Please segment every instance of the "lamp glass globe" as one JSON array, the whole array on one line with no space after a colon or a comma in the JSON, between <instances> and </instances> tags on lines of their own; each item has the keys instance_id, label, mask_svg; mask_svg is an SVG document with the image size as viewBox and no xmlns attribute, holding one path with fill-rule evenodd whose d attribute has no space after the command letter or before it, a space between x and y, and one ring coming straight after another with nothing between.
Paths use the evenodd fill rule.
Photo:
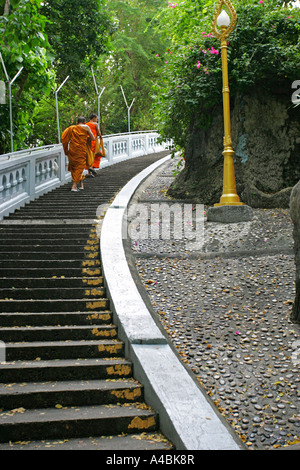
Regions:
<instances>
[{"instance_id":1,"label":"lamp glass globe","mask_svg":"<svg viewBox=\"0 0 300 470\"><path fill-rule=\"evenodd\" d=\"M228 27L230 23L230 18L226 11L224 10L222 10L222 11L218 17L217 20L217 24L219 27L224 26Z\"/></svg>"}]
</instances>

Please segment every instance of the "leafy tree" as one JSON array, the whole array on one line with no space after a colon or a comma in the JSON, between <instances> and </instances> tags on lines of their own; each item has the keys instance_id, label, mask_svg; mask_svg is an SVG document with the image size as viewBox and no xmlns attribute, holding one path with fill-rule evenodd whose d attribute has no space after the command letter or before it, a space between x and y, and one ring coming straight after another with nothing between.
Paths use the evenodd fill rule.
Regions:
<instances>
[{"instance_id":1,"label":"leafy tree","mask_svg":"<svg viewBox=\"0 0 300 470\"><path fill-rule=\"evenodd\" d=\"M54 74L51 68L53 58L45 31L46 19L40 12L41 0L2 0L0 4L0 10L2 14L0 18L0 49L10 80L14 77L22 66L23 70L14 83L12 88L13 102L14 142L15 149L24 147L27 139L32 130L32 113L38 101L54 87ZM0 104L0 153L10 151L10 136L9 105L7 97L6 104ZM1 64L0 80L7 81Z\"/></svg>"},{"instance_id":2,"label":"leafy tree","mask_svg":"<svg viewBox=\"0 0 300 470\"><path fill-rule=\"evenodd\" d=\"M185 148L191 126L196 120L200 129L210 125L210 116L214 107L222 102L222 76L220 43L211 35L211 23L214 11L213 1L209 0L188 0L177 4L169 2L169 7L159 15L159 27L166 36L172 30L172 45L163 58L158 58L158 67L165 78L156 90L157 98L155 107L162 134L167 137L173 137L180 148ZM230 80L230 88L232 98L238 92L245 92L253 87L260 87L271 90L275 86L289 90L293 80L299 79L300 49L299 45L300 19L300 8L289 9L279 0L250 0L246 2L237 0L234 3L238 16L237 26L229 38L228 61Z\"/></svg>"},{"instance_id":3,"label":"leafy tree","mask_svg":"<svg viewBox=\"0 0 300 470\"><path fill-rule=\"evenodd\" d=\"M54 2L43 2L42 13L47 17L48 21L46 28L50 43L55 53L54 65L57 73L58 80L62 80L68 75L70 75L72 83L80 84L90 69L91 65L95 65L99 56L108 51L108 35L110 31L110 25L108 16L105 12L102 0L89 0L88 2L84 0L57 0Z\"/></svg>"},{"instance_id":4,"label":"leafy tree","mask_svg":"<svg viewBox=\"0 0 300 470\"><path fill-rule=\"evenodd\" d=\"M59 93L59 103L60 121L62 129L74 122L77 114L86 115L97 110L97 99L92 78L91 67L95 70L96 78L99 89L105 85L106 89L101 99L101 109L103 109L102 131L106 133L127 131L127 111L120 88L121 83L129 103L135 98L134 106L131 111L131 130L153 128L155 124L152 110L153 96L152 84L161 80L160 71L154 73L157 54L161 55L166 46L166 40L161 40L161 34L156 30L157 20L153 20L156 13L162 8L161 1L157 0L92 0L88 3L84 0L58 0L54 2L37 0L0 0L1 24L5 34L1 42L4 60L9 63L9 75L14 76L20 66L24 65L24 61L35 61L35 67L27 65L14 85L14 120L17 130L16 147L57 142L56 114L54 89L69 75L69 79ZM6 119L6 125L2 133L6 150L9 143L8 107L3 105L1 109ZM29 89L31 94L26 95L25 83L35 85ZM21 94L23 99L30 97L30 103L20 101ZM38 71L36 62L40 60L40 68Z\"/></svg>"},{"instance_id":5,"label":"leafy tree","mask_svg":"<svg viewBox=\"0 0 300 470\"><path fill-rule=\"evenodd\" d=\"M112 50L105 60L98 68L98 74L101 85L106 87L103 97L103 110L105 126L105 132L127 132L127 110L120 87L122 85L129 106L134 98L135 100L131 112L131 130L143 130L155 127L154 117L151 108L153 101L152 84L160 80L160 72L155 73L156 54L161 54L167 43L161 38L161 34L155 30L155 25L152 21L156 13L162 8L160 0L128 0L118 1L112 0L106 4L115 26L115 30L111 38Z\"/></svg>"},{"instance_id":6,"label":"leafy tree","mask_svg":"<svg viewBox=\"0 0 300 470\"><path fill-rule=\"evenodd\" d=\"M100 0L92 0L88 2L84 0L58 0L54 2L43 2L42 11L47 18L46 31L54 53L53 67L56 74L56 84L57 88L69 75L68 80L59 92L58 99L61 131L68 126L75 123L78 115L88 116L91 112L95 112L97 108L91 68L96 67L104 53L109 50L109 35L111 31L112 25L104 8L104 2ZM44 98L35 109L34 116L35 123L34 132L30 139L34 143L41 139L43 144L50 144L58 141L56 121L56 106L54 93Z\"/></svg>"}]
</instances>

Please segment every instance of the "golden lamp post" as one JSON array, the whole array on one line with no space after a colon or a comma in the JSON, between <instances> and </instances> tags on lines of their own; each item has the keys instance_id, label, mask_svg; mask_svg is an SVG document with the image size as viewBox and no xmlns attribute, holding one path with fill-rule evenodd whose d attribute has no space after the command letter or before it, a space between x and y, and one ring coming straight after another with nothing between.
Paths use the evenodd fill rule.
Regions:
<instances>
[{"instance_id":1,"label":"golden lamp post","mask_svg":"<svg viewBox=\"0 0 300 470\"><path fill-rule=\"evenodd\" d=\"M237 194L236 189L235 174L233 157L235 152L232 147L230 115L230 95L228 75L227 48L227 39L235 27L237 19L237 14L230 0L219 0L212 23L212 31L214 36L221 41L222 61L223 91L223 103L224 125L224 149L223 154L224 158L223 181L223 193L220 199L220 202L213 206L225 206L229 205L233 206L244 205ZM226 6L230 14L230 17L223 7L222 6Z\"/></svg>"}]
</instances>

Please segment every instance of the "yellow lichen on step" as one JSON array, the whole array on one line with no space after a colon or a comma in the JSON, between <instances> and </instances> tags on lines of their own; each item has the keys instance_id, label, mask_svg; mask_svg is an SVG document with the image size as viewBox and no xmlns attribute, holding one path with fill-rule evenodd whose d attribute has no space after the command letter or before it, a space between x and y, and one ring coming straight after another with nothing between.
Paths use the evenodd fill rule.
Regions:
<instances>
[{"instance_id":1,"label":"yellow lichen on step","mask_svg":"<svg viewBox=\"0 0 300 470\"><path fill-rule=\"evenodd\" d=\"M110 320L111 316L110 313L94 313L92 314L88 314L86 318L91 321L98 320L106 321Z\"/></svg>"},{"instance_id":2,"label":"yellow lichen on step","mask_svg":"<svg viewBox=\"0 0 300 470\"><path fill-rule=\"evenodd\" d=\"M84 249L86 251L94 252L98 252L98 247L95 245L87 245L89 246L85 246Z\"/></svg>"},{"instance_id":3,"label":"yellow lichen on step","mask_svg":"<svg viewBox=\"0 0 300 470\"><path fill-rule=\"evenodd\" d=\"M83 268L82 271L82 273L86 275L95 276L100 275L100 269L96 269L92 270L87 268Z\"/></svg>"},{"instance_id":4,"label":"yellow lichen on step","mask_svg":"<svg viewBox=\"0 0 300 470\"><path fill-rule=\"evenodd\" d=\"M93 289L86 289L85 292L85 297L89 297L93 296L93 297L97 296L101 297L103 295L103 291L104 290L95 288Z\"/></svg>"},{"instance_id":5,"label":"yellow lichen on step","mask_svg":"<svg viewBox=\"0 0 300 470\"><path fill-rule=\"evenodd\" d=\"M135 417L128 426L128 429L147 429L150 427L155 426L156 423L155 420L154 416L152 416L145 419L141 419L140 417Z\"/></svg>"},{"instance_id":6,"label":"yellow lichen on step","mask_svg":"<svg viewBox=\"0 0 300 470\"><path fill-rule=\"evenodd\" d=\"M98 266L100 265L100 261L98 260L85 260L81 262L83 267L87 266L91 267L94 266Z\"/></svg>"},{"instance_id":7,"label":"yellow lichen on step","mask_svg":"<svg viewBox=\"0 0 300 470\"><path fill-rule=\"evenodd\" d=\"M106 368L106 371L108 375L116 375L123 376L130 375L131 373L131 367L128 365L120 365L118 364L114 366L110 366Z\"/></svg>"},{"instance_id":8,"label":"yellow lichen on step","mask_svg":"<svg viewBox=\"0 0 300 470\"><path fill-rule=\"evenodd\" d=\"M102 278L93 279L85 278L81 280L84 284L88 284L90 286L98 286L102 284Z\"/></svg>"},{"instance_id":9,"label":"yellow lichen on step","mask_svg":"<svg viewBox=\"0 0 300 470\"><path fill-rule=\"evenodd\" d=\"M115 329L110 329L108 330L95 328L92 330L92 334L96 336L107 337L114 337L118 334L117 333Z\"/></svg>"},{"instance_id":10,"label":"yellow lichen on step","mask_svg":"<svg viewBox=\"0 0 300 470\"><path fill-rule=\"evenodd\" d=\"M91 240L87 240L87 245L98 245L98 240L96 239L89 239Z\"/></svg>"},{"instance_id":11,"label":"yellow lichen on step","mask_svg":"<svg viewBox=\"0 0 300 470\"><path fill-rule=\"evenodd\" d=\"M99 352L103 352L103 351L107 352L111 354L117 354L119 350L123 349L122 348L122 344L118 343L114 344L102 344L98 345L98 350Z\"/></svg>"},{"instance_id":12,"label":"yellow lichen on step","mask_svg":"<svg viewBox=\"0 0 300 470\"><path fill-rule=\"evenodd\" d=\"M86 256L86 258L90 259L94 259L98 257L99 256L98 252L94 252L96 253L88 253Z\"/></svg>"},{"instance_id":13,"label":"yellow lichen on step","mask_svg":"<svg viewBox=\"0 0 300 470\"><path fill-rule=\"evenodd\" d=\"M86 302L86 308L89 309L94 310L100 308L102 308L106 306L106 300L104 299L105 300L101 300Z\"/></svg>"},{"instance_id":14,"label":"yellow lichen on step","mask_svg":"<svg viewBox=\"0 0 300 470\"><path fill-rule=\"evenodd\" d=\"M132 390L125 389L123 390L112 390L111 393L113 395L120 399L133 400L141 397L141 388L136 388Z\"/></svg>"}]
</instances>

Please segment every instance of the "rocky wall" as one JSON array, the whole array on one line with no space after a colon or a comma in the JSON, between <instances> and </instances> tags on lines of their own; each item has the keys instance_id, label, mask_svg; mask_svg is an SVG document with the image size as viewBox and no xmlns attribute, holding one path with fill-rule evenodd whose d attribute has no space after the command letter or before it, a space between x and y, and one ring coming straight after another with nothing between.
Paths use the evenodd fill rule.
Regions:
<instances>
[{"instance_id":1,"label":"rocky wall","mask_svg":"<svg viewBox=\"0 0 300 470\"><path fill-rule=\"evenodd\" d=\"M291 101L291 94L283 94L282 90L271 93L255 90L250 94L242 96L238 94L232 102L231 121L233 147L235 151L235 167L237 192L243 202L254 208L288 208L292 188L300 178L300 107L294 107ZM185 168L176 179L169 190L169 194L178 197L192 199L205 204L211 205L218 202L222 193L223 175L223 110L221 106L211 111L211 125L206 129L198 127L196 118L192 128L186 150Z\"/></svg>"},{"instance_id":2,"label":"rocky wall","mask_svg":"<svg viewBox=\"0 0 300 470\"><path fill-rule=\"evenodd\" d=\"M300 180L294 187L291 192L290 205L290 212L294 227L293 229L294 247L295 260L296 270L296 281L295 279L296 287L296 294L293 306L291 318L294 322L300 323Z\"/></svg>"}]
</instances>

